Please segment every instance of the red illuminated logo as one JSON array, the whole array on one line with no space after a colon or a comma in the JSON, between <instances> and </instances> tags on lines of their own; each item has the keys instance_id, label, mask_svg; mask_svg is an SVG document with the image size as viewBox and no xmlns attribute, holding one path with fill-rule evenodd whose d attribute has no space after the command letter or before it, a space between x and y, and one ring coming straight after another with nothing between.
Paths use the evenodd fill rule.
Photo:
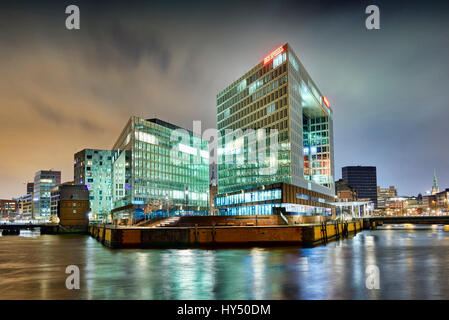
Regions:
<instances>
[{"instance_id":1,"label":"red illuminated logo","mask_svg":"<svg viewBox=\"0 0 449 320\"><path fill-rule=\"evenodd\" d=\"M282 46L280 47L279 47L267 56L266 56L263 61L265 65L266 64L272 60L274 58L284 51L284 47Z\"/></svg>"},{"instance_id":2,"label":"red illuminated logo","mask_svg":"<svg viewBox=\"0 0 449 320\"><path fill-rule=\"evenodd\" d=\"M326 97L323 96L322 99L323 97L323 101L325 105L329 108L330 106L328 101Z\"/></svg>"}]
</instances>

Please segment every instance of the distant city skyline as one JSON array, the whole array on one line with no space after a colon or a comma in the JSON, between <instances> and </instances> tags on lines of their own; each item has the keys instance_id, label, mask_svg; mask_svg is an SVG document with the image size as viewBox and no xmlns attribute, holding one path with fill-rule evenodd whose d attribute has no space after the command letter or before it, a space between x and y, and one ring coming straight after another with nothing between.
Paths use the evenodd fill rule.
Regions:
<instances>
[{"instance_id":1,"label":"distant city skyline","mask_svg":"<svg viewBox=\"0 0 449 320\"><path fill-rule=\"evenodd\" d=\"M449 41L444 33L449 27L446 15L448 4L443 2L422 3L410 1L399 10L400 1L377 1L381 14L381 30L366 31L364 8L371 3L323 1L314 3L285 1L275 2L225 2L219 3L199 2L194 5L181 2L162 3L110 1L105 3L78 1L81 13L81 31L65 30L65 5L49 1L7 2L0 3L0 68L2 72L0 79L0 156L0 199L15 198L26 194L26 182L33 182L35 171L52 169L62 171L61 181L73 181L73 155L84 148L109 149L130 116L155 117L192 129L192 121L201 120L203 129L216 128L216 94L281 44L290 43L308 71L333 106L335 143L335 180L341 178L341 167L359 165L377 167L377 184L382 187L396 186L399 195L414 195L432 190L434 167L441 191L449 186L447 127L449 93L446 88L449 78L447 59Z\"/></svg>"}]
</instances>

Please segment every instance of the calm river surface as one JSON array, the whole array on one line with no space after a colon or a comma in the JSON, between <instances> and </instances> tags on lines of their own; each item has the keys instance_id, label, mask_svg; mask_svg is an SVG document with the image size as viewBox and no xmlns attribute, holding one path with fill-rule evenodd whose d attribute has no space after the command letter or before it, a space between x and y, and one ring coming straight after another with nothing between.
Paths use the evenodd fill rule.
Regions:
<instances>
[{"instance_id":1,"label":"calm river surface","mask_svg":"<svg viewBox=\"0 0 449 320\"><path fill-rule=\"evenodd\" d=\"M258 248L209 250L197 249L136 249L114 250L106 248L89 236L67 235L63 236L47 235L37 237L7 236L0 237L0 299L449 299L449 232L440 228L424 230L387 230L365 231L351 238L312 248ZM65 270L68 265L76 265L80 268L81 280L79 290L67 290L65 286L66 277ZM380 290L370 290L366 288L365 268L370 265L378 265L380 272Z\"/></svg>"}]
</instances>

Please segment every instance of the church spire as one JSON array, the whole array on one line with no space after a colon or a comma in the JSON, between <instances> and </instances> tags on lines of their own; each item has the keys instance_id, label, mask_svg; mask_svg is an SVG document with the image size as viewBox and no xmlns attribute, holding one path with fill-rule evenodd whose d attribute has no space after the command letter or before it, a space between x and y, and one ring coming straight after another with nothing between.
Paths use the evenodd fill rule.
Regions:
<instances>
[{"instance_id":1,"label":"church spire","mask_svg":"<svg viewBox=\"0 0 449 320\"><path fill-rule=\"evenodd\" d=\"M436 175L436 169L434 169L433 185L432 188L432 195L433 195L439 192L439 188Z\"/></svg>"}]
</instances>

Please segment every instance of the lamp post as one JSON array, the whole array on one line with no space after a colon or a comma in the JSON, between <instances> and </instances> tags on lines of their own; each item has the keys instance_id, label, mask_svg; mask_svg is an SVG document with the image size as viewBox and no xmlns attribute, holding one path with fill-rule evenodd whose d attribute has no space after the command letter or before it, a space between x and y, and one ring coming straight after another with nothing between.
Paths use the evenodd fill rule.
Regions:
<instances>
[{"instance_id":1,"label":"lamp post","mask_svg":"<svg viewBox=\"0 0 449 320\"><path fill-rule=\"evenodd\" d=\"M209 207L210 209L210 191L209 189L205 192L207 192L207 215L211 215L209 209L210 211Z\"/></svg>"},{"instance_id":2,"label":"lamp post","mask_svg":"<svg viewBox=\"0 0 449 320\"><path fill-rule=\"evenodd\" d=\"M167 195L165 198L167 206L167 219L169 216L169 200Z\"/></svg>"}]
</instances>

